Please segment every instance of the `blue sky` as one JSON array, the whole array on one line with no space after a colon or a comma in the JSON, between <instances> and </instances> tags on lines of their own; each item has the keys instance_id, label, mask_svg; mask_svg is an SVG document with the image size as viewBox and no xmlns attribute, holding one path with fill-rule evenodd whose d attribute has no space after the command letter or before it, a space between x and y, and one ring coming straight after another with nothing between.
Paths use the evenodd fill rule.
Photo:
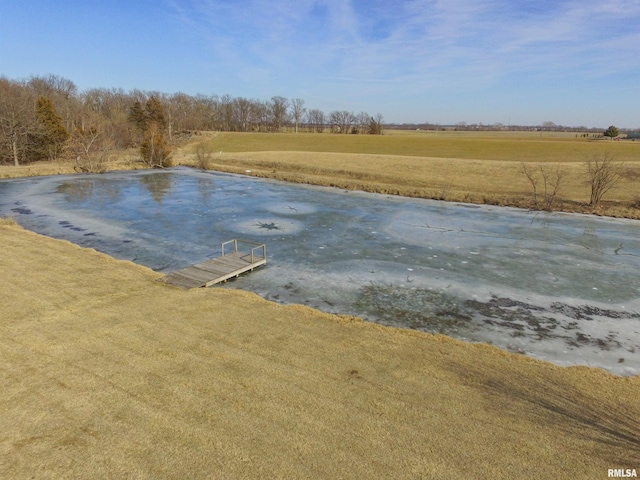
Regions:
<instances>
[{"instance_id":1,"label":"blue sky","mask_svg":"<svg viewBox=\"0 0 640 480\"><path fill-rule=\"evenodd\" d=\"M72 80L80 90L98 87L209 95L225 95L264 100L277 96L305 99L305 107L382 114L388 122L540 124L547 121L570 126L605 127L612 124L625 128L640 128L640 0L264 0L0 0L0 75L16 80L35 75L55 74Z\"/></svg>"}]
</instances>

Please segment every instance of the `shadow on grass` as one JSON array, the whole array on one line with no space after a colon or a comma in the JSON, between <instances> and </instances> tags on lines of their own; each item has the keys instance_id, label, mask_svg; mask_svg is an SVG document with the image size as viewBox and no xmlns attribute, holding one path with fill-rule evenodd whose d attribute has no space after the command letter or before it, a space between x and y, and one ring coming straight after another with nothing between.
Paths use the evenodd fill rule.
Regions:
<instances>
[{"instance_id":1,"label":"shadow on grass","mask_svg":"<svg viewBox=\"0 0 640 480\"><path fill-rule=\"evenodd\" d=\"M606 388L602 382L593 382L593 394L587 393L567 383L555 375L546 375L542 377L527 377L521 376L506 380L502 375L471 368L467 365L449 363L449 369L458 375L466 385L480 390L490 400L501 400L493 403L503 416L510 416L529 420L554 429L560 434L567 437L592 442L597 446L591 454L602 459L605 463L632 467L640 464L640 402L630 406L630 402L617 399L615 391L602 391ZM585 376L583 382L589 382L589 377Z\"/></svg>"}]
</instances>

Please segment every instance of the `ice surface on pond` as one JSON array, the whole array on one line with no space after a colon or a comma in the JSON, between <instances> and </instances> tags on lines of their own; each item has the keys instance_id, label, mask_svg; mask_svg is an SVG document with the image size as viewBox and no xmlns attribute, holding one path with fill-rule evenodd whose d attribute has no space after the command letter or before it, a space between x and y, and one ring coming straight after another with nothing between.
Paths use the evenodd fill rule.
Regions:
<instances>
[{"instance_id":1,"label":"ice surface on pond","mask_svg":"<svg viewBox=\"0 0 640 480\"><path fill-rule=\"evenodd\" d=\"M378 323L448 335L471 341L489 342L502 348L567 365L592 365L622 375L640 375L640 222L557 213L538 213L498 207L445 203L290 184L274 181L179 168L165 171L122 172L97 175L47 177L0 181L0 215L13 215L24 227L167 272L218 256L221 242L237 238L267 243L268 266L227 284L224 288L248 289L276 302L306 304L327 312L357 315Z\"/></svg>"}]
</instances>

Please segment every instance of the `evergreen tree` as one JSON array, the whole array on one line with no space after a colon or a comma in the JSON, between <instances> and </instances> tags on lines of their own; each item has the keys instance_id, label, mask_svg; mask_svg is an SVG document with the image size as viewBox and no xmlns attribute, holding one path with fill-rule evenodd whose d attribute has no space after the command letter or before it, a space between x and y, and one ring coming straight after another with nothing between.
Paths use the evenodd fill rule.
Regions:
<instances>
[{"instance_id":1,"label":"evergreen tree","mask_svg":"<svg viewBox=\"0 0 640 480\"><path fill-rule=\"evenodd\" d=\"M159 99L155 96L151 96L146 103L145 108L147 117L149 121L155 123L160 130L164 131L166 128L166 120L163 106Z\"/></svg>"},{"instance_id":2,"label":"evergreen tree","mask_svg":"<svg viewBox=\"0 0 640 480\"><path fill-rule=\"evenodd\" d=\"M368 133L373 135L377 135L381 134L381 124L374 119L376 118L371 117L369 122L369 126Z\"/></svg>"},{"instance_id":3,"label":"evergreen tree","mask_svg":"<svg viewBox=\"0 0 640 480\"><path fill-rule=\"evenodd\" d=\"M164 137L164 133L166 129L166 122L163 105L157 97L151 96L145 105L144 109L139 101L134 102L129 112L128 118L130 122L134 124L140 136L140 150L142 162L153 167L168 167L172 165L170 157L171 150Z\"/></svg>"},{"instance_id":4,"label":"evergreen tree","mask_svg":"<svg viewBox=\"0 0 640 480\"><path fill-rule=\"evenodd\" d=\"M604 132L604 136L610 137L613 138L618 136L619 134L619 129L616 127L612 125L611 124Z\"/></svg>"},{"instance_id":5,"label":"evergreen tree","mask_svg":"<svg viewBox=\"0 0 640 480\"><path fill-rule=\"evenodd\" d=\"M130 109L128 117L129 122L133 124L140 133L144 132L147 128L148 124L148 119L145 111L142 106L140 102L136 100Z\"/></svg>"},{"instance_id":6,"label":"evergreen tree","mask_svg":"<svg viewBox=\"0 0 640 480\"><path fill-rule=\"evenodd\" d=\"M36 106L36 118L40 128L38 132L33 135L33 155L38 159L46 158L53 159L59 156L63 151L69 135L63 123L63 119L56 112L53 103L49 98L41 96L37 99Z\"/></svg>"}]
</instances>

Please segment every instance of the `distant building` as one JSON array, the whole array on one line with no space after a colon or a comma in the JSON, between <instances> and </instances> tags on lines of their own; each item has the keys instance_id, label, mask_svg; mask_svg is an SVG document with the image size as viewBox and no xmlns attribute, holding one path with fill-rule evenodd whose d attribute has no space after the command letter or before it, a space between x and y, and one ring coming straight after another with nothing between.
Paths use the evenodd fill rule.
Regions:
<instances>
[{"instance_id":1,"label":"distant building","mask_svg":"<svg viewBox=\"0 0 640 480\"><path fill-rule=\"evenodd\" d=\"M636 130L638 131L632 131L627 133L627 138L637 140L635 139L640 139L640 130Z\"/></svg>"}]
</instances>

